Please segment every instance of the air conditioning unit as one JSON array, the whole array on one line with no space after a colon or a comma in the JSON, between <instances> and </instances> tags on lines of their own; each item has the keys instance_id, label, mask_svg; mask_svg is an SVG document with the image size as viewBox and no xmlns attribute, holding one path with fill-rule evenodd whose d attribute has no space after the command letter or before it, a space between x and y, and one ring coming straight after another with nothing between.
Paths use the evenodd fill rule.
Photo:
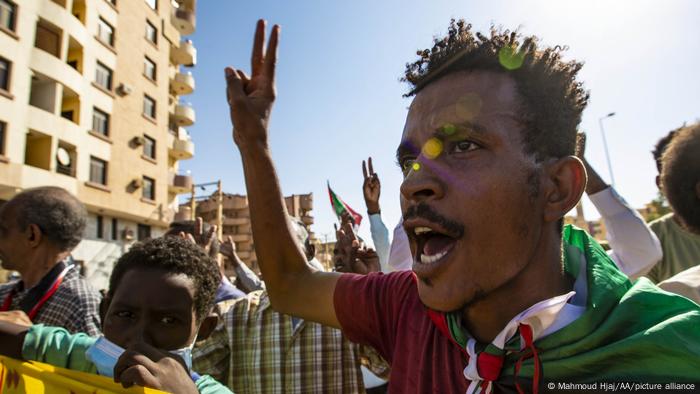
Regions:
<instances>
[{"instance_id":1,"label":"air conditioning unit","mask_svg":"<svg viewBox=\"0 0 700 394\"><path fill-rule=\"evenodd\" d=\"M138 189L143 186L143 180L139 178L134 178L130 183L130 187L134 189Z\"/></svg>"},{"instance_id":2,"label":"air conditioning unit","mask_svg":"<svg viewBox=\"0 0 700 394\"><path fill-rule=\"evenodd\" d=\"M116 90L118 94L123 95L121 96L127 95L132 93L133 89L132 87L126 84L122 83L120 84L119 84Z\"/></svg>"},{"instance_id":3,"label":"air conditioning unit","mask_svg":"<svg viewBox=\"0 0 700 394\"><path fill-rule=\"evenodd\" d=\"M122 239L128 241L133 240L134 234L133 230L130 228L126 228L122 230Z\"/></svg>"},{"instance_id":4,"label":"air conditioning unit","mask_svg":"<svg viewBox=\"0 0 700 394\"><path fill-rule=\"evenodd\" d=\"M145 138L142 136L137 136L132 139L132 144L136 146L141 146L145 144Z\"/></svg>"}]
</instances>

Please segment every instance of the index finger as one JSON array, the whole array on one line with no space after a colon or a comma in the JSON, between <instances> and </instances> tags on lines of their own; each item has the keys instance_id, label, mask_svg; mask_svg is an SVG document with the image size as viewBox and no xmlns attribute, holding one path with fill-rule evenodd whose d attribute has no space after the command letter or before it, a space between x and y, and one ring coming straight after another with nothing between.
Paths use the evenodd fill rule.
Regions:
<instances>
[{"instance_id":1,"label":"index finger","mask_svg":"<svg viewBox=\"0 0 700 394\"><path fill-rule=\"evenodd\" d=\"M201 236L202 234L203 221L202 217L197 217L195 221L194 228L194 236L197 237Z\"/></svg>"},{"instance_id":2,"label":"index finger","mask_svg":"<svg viewBox=\"0 0 700 394\"><path fill-rule=\"evenodd\" d=\"M267 49L264 62L264 71L270 82L270 87L274 87L275 72L277 57L277 49L279 37L280 27L279 25L274 25L272 30Z\"/></svg>"},{"instance_id":3,"label":"index finger","mask_svg":"<svg viewBox=\"0 0 700 394\"><path fill-rule=\"evenodd\" d=\"M368 177L368 176L366 163L363 159L362 164L363 176L366 181Z\"/></svg>"},{"instance_id":4,"label":"index finger","mask_svg":"<svg viewBox=\"0 0 700 394\"><path fill-rule=\"evenodd\" d=\"M261 19L257 22L251 58L251 76L255 76L259 74L263 65L264 60L263 57L263 49L265 37L265 33L266 21Z\"/></svg>"}]
</instances>

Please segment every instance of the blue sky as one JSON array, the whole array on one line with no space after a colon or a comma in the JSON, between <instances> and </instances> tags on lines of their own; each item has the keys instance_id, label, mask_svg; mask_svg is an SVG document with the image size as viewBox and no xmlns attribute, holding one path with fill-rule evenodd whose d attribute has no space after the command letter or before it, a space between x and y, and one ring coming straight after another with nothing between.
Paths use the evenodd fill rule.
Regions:
<instances>
[{"instance_id":1,"label":"blue sky","mask_svg":"<svg viewBox=\"0 0 700 394\"><path fill-rule=\"evenodd\" d=\"M198 51L198 64L192 71L196 80L195 94L183 98L196 108L197 123L189 129L197 147L194 159L181 162L182 171L191 171L196 183L222 179L225 192L246 194L239 154L233 143L224 92L223 68L228 64L249 71L249 60L255 23L259 17L282 25L278 67L278 98L273 111L270 142L284 194L314 193L316 222L313 228L319 238L334 238L332 224L335 220L325 189L326 179L343 199L359 212L365 212L362 190L361 160L371 155L382 183L381 207L385 223L391 229L400 218L399 191L401 175L394 158L410 100L401 97L408 87L398 81L406 62L414 60L416 50L430 47L434 36L444 34L450 18L463 18L483 32L493 23L540 36L547 45L569 45L568 58L585 61L580 77L592 94L580 128L588 132L587 158L608 182L609 178L598 119L611 111L618 115L604 121L617 189L634 207L641 207L656 195L654 180L656 172L650 151L658 138L684 122L700 121L700 23L700 2L690 0L626 1L457 1L439 0L273 1L198 1L197 32L191 37ZM599 216L588 200L584 206L588 219ZM359 235L370 240L368 223L364 221Z\"/></svg>"}]
</instances>

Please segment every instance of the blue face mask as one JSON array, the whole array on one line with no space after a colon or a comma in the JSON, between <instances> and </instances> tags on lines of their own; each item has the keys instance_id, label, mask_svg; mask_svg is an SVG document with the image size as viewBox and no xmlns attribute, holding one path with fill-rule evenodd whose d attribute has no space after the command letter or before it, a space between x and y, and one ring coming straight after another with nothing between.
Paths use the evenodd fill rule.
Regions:
<instances>
[{"instance_id":1,"label":"blue face mask","mask_svg":"<svg viewBox=\"0 0 700 394\"><path fill-rule=\"evenodd\" d=\"M102 336L85 352L86 356L96 367L98 374L109 377L113 377L114 367L119 358L124 351L124 349L113 343Z\"/></svg>"},{"instance_id":2,"label":"blue face mask","mask_svg":"<svg viewBox=\"0 0 700 394\"><path fill-rule=\"evenodd\" d=\"M113 377L114 367L119 358L125 350L102 336L86 351L86 356L96 367L98 374L109 377ZM192 367L192 350L196 340L189 345L183 348L170 351L168 352L182 358L189 372Z\"/></svg>"}]
</instances>

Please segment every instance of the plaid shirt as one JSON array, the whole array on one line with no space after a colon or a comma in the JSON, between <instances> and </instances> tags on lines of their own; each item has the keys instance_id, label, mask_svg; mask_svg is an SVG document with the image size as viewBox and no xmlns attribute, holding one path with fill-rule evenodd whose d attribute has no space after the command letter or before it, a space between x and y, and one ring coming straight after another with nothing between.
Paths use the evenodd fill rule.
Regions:
<instances>
[{"instance_id":1,"label":"plaid shirt","mask_svg":"<svg viewBox=\"0 0 700 394\"><path fill-rule=\"evenodd\" d=\"M73 267L66 274L62 282L55 293L44 303L33 320L33 323L61 327L72 333L83 332L91 336L100 336L100 327L99 306L101 298L100 294L91 287L78 271L78 267ZM4 302L13 289L17 288L22 289L14 294L9 310L17 310L21 309L19 305L31 289L24 289L21 280L0 285L0 305Z\"/></svg>"},{"instance_id":2,"label":"plaid shirt","mask_svg":"<svg viewBox=\"0 0 700 394\"><path fill-rule=\"evenodd\" d=\"M297 319L296 328L292 316L277 313L270 305L269 299L264 291L255 291L244 298L218 304L224 311L223 318L210 338L197 344L193 352L194 370L211 375L238 394L255 393L357 393L365 392L360 367L361 362L378 376L388 376L389 367L372 349L349 342L340 330Z\"/></svg>"}]
</instances>

